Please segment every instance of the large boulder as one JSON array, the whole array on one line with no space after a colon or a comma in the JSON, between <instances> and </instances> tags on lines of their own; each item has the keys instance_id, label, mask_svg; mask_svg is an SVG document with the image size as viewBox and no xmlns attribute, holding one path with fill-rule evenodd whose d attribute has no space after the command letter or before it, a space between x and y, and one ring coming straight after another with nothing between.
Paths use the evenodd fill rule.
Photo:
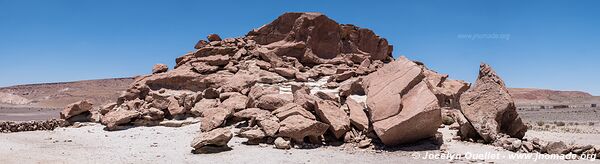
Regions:
<instances>
[{"instance_id":1,"label":"large boulder","mask_svg":"<svg viewBox=\"0 0 600 164\"><path fill-rule=\"evenodd\" d=\"M168 97L167 99L169 102L168 108L169 114L173 116L177 116L185 114L187 111L184 107L179 104L179 99L178 101L175 97L171 96L172 97Z\"/></svg>"},{"instance_id":2,"label":"large boulder","mask_svg":"<svg viewBox=\"0 0 600 164\"><path fill-rule=\"evenodd\" d=\"M249 32L246 36L250 39L255 40L257 44L263 45L272 49L271 52L279 56L289 56L294 57L305 63L316 63L314 64L326 63L337 57L341 57L341 54L361 54L369 57L373 60L386 60L391 58L392 46L388 45L388 41L376 35L370 30L357 27L353 25L341 25L324 15L319 13L285 13L269 24Z\"/></svg>"},{"instance_id":3,"label":"large boulder","mask_svg":"<svg viewBox=\"0 0 600 164\"><path fill-rule=\"evenodd\" d=\"M61 119L68 119L77 115L88 112L92 109L93 104L91 103L87 100L83 100L81 101L80 101L70 104L61 111L60 114Z\"/></svg>"},{"instance_id":4,"label":"large boulder","mask_svg":"<svg viewBox=\"0 0 600 164\"><path fill-rule=\"evenodd\" d=\"M117 110L111 111L102 117L101 122L102 124L106 125L108 131L109 130L117 130L118 126L119 125L128 123L132 121L132 119L136 118L141 115L140 114L139 112L132 110L119 109Z\"/></svg>"},{"instance_id":5,"label":"large boulder","mask_svg":"<svg viewBox=\"0 0 600 164\"><path fill-rule=\"evenodd\" d=\"M515 138L523 138L527 129L516 111L516 108L514 102L503 81L489 65L485 64L481 64L478 78L473 87L461 95L460 99L461 111L485 142L492 142L498 137L498 133L503 133Z\"/></svg>"},{"instance_id":6,"label":"large boulder","mask_svg":"<svg viewBox=\"0 0 600 164\"><path fill-rule=\"evenodd\" d=\"M152 73L154 74L166 72L168 71L168 66L165 64L155 64L152 69Z\"/></svg>"},{"instance_id":7,"label":"large boulder","mask_svg":"<svg viewBox=\"0 0 600 164\"><path fill-rule=\"evenodd\" d=\"M265 133L268 136L274 137L278 131L280 129L281 125L278 118L270 114L268 115L264 115L256 118L257 122L257 123Z\"/></svg>"},{"instance_id":8,"label":"large boulder","mask_svg":"<svg viewBox=\"0 0 600 164\"><path fill-rule=\"evenodd\" d=\"M294 115L289 117L288 117L280 123L282 125L279 129L279 134L280 136L292 138L295 142L303 142L305 137L309 137L316 138L323 135L329 127L327 124L310 119L304 117L299 115Z\"/></svg>"},{"instance_id":9,"label":"large boulder","mask_svg":"<svg viewBox=\"0 0 600 164\"><path fill-rule=\"evenodd\" d=\"M367 76L363 81L363 85L367 94L367 106L369 107L371 114L371 120L375 122L380 121L399 114L402 110L402 96L404 95L417 84L421 82L424 78L423 71L417 64L404 57L400 57L397 61L392 62L375 72Z\"/></svg>"},{"instance_id":10,"label":"large boulder","mask_svg":"<svg viewBox=\"0 0 600 164\"><path fill-rule=\"evenodd\" d=\"M191 110L191 113L196 116L203 116L203 114L206 110L211 109L216 107L220 104L218 99L208 99L204 98L206 99L201 99L201 100L197 102Z\"/></svg>"},{"instance_id":11,"label":"large boulder","mask_svg":"<svg viewBox=\"0 0 600 164\"><path fill-rule=\"evenodd\" d=\"M210 131L221 126L221 125L225 124L225 122L233 113L233 109L230 109L219 107L215 108L212 108L208 109L203 112L203 115L200 128L203 132Z\"/></svg>"},{"instance_id":12,"label":"large boulder","mask_svg":"<svg viewBox=\"0 0 600 164\"><path fill-rule=\"evenodd\" d=\"M344 134L350 130L350 119L343 109L339 107L337 103L329 100L320 100L317 104L316 112L320 119L324 122L330 125L330 130L336 138L340 138L344 136Z\"/></svg>"},{"instance_id":13,"label":"large boulder","mask_svg":"<svg viewBox=\"0 0 600 164\"><path fill-rule=\"evenodd\" d=\"M367 94L367 105L370 110L370 114L374 130L385 145L394 145L412 142L434 136L438 128L441 124L441 110L437 98L430 88L429 84L424 78L422 67L404 57L400 57L397 61L392 62L386 65L382 68L366 77L363 82L364 87Z\"/></svg>"},{"instance_id":14,"label":"large boulder","mask_svg":"<svg viewBox=\"0 0 600 164\"><path fill-rule=\"evenodd\" d=\"M293 101L293 95L289 94L267 94L259 97L258 100L254 101L255 107L257 107L263 109L272 111L289 103Z\"/></svg>"},{"instance_id":15,"label":"large boulder","mask_svg":"<svg viewBox=\"0 0 600 164\"><path fill-rule=\"evenodd\" d=\"M241 92L253 86L257 81L257 76L246 71L239 71L228 81L222 86L223 92Z\"/></svg>"},{"instance_id":16,"label":"large boulder","mask_svg":"<svg viewBox=\"0 0 600 164\"><path fill-rule=\"evenodd\" d=\"M135 79L134 85L144 85L148 87L153 90L165 89L180 90L201 91L211 86L216 84L220 84L226 82L233 75L224 73L216 73L209 75L202 75L195 72L190 69L189 70L181 68L170 71L167 73L163 73L140 77Z\"/></svg>"},{"instance_id":17,"label":"large boulder","mask_svg":"<svg viewBox=\"0 0 600 164\"><path fill-rule=\"evenodd\" d=\"M215 41L220 41L222 40L220 36L217 34L209 34L207 37L208 41L212 42Z\"/></svg>"},{"instance_id":18,"label":"large boulder","mask_svg":"<svg viewBox=\"0 0 600 164\"><path fill-rule=\"evenodd\" d=\"M203 132L194 138L190 146L195 149L194 152L198 153L202 153L205 149L210 149L210 147L227 147L227 143L232 139L233 135L233 133L231 133L230 129L226 128L218 128L220 129L215 129L207 132Z\"/></svg>"},{"instance_id":19,"label":"large boulder","mask_svg":"<svg viewBox=\"0 0 600 164\"><path fill-rule=\"evenodd\" d=\"M247 108L249 102L249 98L247 96L241 95L236 95L238 96L233 96L228 98L221 103L220 106L221 107L234 110L235 111L239 111Z\"/></svg>"},{"instance_id":20,"label":"large boulder","mask_svg":"<svg viewBox=\"0 0 600 164\"><path fill-rule=\"evenodd\" d=\"M347 105L350 112L350 120L352 125L353 125L359 130L363 131L368 129L369 127L369 121L367 116L364 110L365 109L363 105L357 102L353 99L351 98L347 98L345 104Z\"/></svg>"}]
</instances>

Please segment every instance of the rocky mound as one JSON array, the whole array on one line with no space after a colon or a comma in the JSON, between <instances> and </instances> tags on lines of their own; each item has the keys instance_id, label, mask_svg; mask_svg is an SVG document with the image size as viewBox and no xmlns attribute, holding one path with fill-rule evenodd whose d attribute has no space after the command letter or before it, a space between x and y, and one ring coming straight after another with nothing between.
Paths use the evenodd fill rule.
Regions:
<instances>
[{"instance_id":1,"label":"rocky mound","mask_svg":"<svg viewBox=\"0 0 600 164\"><path fill-rule=\"evenodd\" d=\"M0 106L9 107L13 106L24 107L49 108L62 108L69 104L85 99L97 104L105 104L114 101L122 91L126 90L135 78L116 78L114 79L109 79L91 80L71 82L51 83L38 84L20 85L0 88Z\"/></svg>"},{"instance_id":2,"label":"rocky mound","mask_svg":"<svg viewBox=\"0 0 600 164\"><path fill-rule=\"evenodd\" d=\"M518 120L516 113L511 113L510 94L500 95L508 101L477 103L488 99L475 99L479 97L494 98L496 92L485 92L488 87L504 93L503 85L486 85L478 83L468 92L469 84L462 81L448 79L448 75L440 74L427 68L423 63L411 61L403 56L396 60L392 56L392 46L371 31L352 25L340 24L319 13L286 13L269 24L251 31L245 37L221 39L217 34L208 35L207 40L200 40L195 46L195 50L176 59L176 65L172 71L164 65L156 65L153 69L153 74L137 78L131 87L119 97L116 103L109 104L99 109L89 109L86 101L71 105L63 111L64 118L74 118L83 114L97 119L110 130L118 130L124 125L153 126L168 120L180 120L191 117L200 118L202 132L190 145L198 152L210 152L214 150L227 150L226 144L233 135L228 127L233 125L240 130L235 135L248 139L247 144L270 143L279 148L289 148L293 145L301 146L305 143L320 144L342 141L355 144L359 147L369 147L374 140L387 145L404 144L430 138L439 138L437 128L442 124L442 109L462 109L478 137L513 132L513 128L505 129L505 122L501 121L483 133L475 120L488 119ZM499 80L496 76L481 83L487 84ZM474 115L467 114L475 103ZM476 98L464 95L465 90Z\"/></svg>"}]
</instances>

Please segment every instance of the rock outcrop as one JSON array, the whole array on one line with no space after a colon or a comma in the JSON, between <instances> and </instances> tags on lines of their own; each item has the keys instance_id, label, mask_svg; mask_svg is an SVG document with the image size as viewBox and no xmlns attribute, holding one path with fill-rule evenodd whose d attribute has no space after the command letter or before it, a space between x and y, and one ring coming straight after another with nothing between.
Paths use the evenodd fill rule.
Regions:
<instances>
[{"instance_id":1,"label":"rock outcrop","mask_svg":"<svg viewBox=\"0 0 600 164\"><path fill-rule=\"evenodd\" d=\"M368 75L364 80L363 84L367 94L367 104L370 110L370 115L373 122L373 128L384 144L388 145L394 145L412 142L434 136L438 128L441 124L441 110L437 98L432 91L429 83L424 80L423 69L415 63L401 56L399 59L386 65L378 71Z\"/></svg>"},{"instance_id":2,"label":"rock outcrop","mask_svg":"<svg viewBox=\"0 0 600 164\"><path fill-rule=\"evenodd\" d=\"M173 125L160 122L182 120L188 117L198 117L201 123L199 136L191 144L196 153L227 149L226 145L232 136L229 127L239 128L238 137L247 138L247 144L269 143L280 149L288 149L293 146L301 146L307 142L318 145L327 142L343 141L361 148L367 148L381 142L389 146L414 142L421 139L435 138L437 144L442 144L437 130L441 123L441 108L470 108L471 104L463 104L463 94L469 85L461 81L448 79L448 75L440 74L427 68L423 63L411 61L403 56L395 60L392 56L392 47L387 40L376 35L373 31L346 24L339 24L320 13L285 13L272 22L250 32L245 36L237 38L222 38L214 33L196 43L194 50L176 59L174 69L155 69L152 74L138 77L128 90L121 95L114 104L108 105L100 109L101 123L107 126L107 130L118 130L121 125L151 126L160 125ZM462 123L471 125L471 116L465 113ZM472 92L478 95L481 91L476 89Z\"/></svg>"},{"instance_id":3,"label":"rock outcrop","mask_svg":"<svg viewBox=\"0 0 600 164\"><path fill-rule=\"evenodd\" d=\"M306 64L320 64L342 62L344 57L359 63L368 58L372 60L391 60L392 47L388 44L387 40L379 37L373 31L357 27L353 25L341 25L322 14L318 13L285 13L271 23L248 33L248 38L256 41L256 43L264 46L271 50L267 52L280 56L288 56L293 57ZM342 54L353 54L347 56Z\"/></svg>"},{"instance_id":4,"label":"rock outcrop","mask_svg":"<svg viewBox=\"0 0 600 164\"><path fill-rule=\"evenodd\" d=\"M523 138L527 129L516 111L516 108L512 99L503 81L489 65L485 64L481 64L478 78L474 86L460 96L461 109L462 113L480 136L486 142L491 142L495 141L499 133L503 133L515 138Z\"/></svg>"},{"instance_id":5,"label":"rock outcrop","mask_svg":"<svg viewBox=\"0 0 600 164\"><path fill-rule=\"evenodd\" d=\"M92 110L93 104L87 101L87 100L83 100L69 105L63 109L60 113L61 119L68 119L81 114L88 113Z\"/></svg>"},{"instance_id":6,"label":"rock outcrop","mask_svg":"<svg viewBox=\"0 0 600 164\"><path fill-rule=\"evenodd\" d=\"M152 69L152 73L155 74L166 72L168 71L168 66L165 64L155 64Z\"/></svg>"}]
</instances>

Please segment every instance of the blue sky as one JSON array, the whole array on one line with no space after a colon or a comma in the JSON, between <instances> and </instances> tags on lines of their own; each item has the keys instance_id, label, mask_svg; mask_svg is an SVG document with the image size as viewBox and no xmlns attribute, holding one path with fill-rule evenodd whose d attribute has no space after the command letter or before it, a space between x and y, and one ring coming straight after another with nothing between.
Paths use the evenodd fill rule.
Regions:
<instances>
[{"instance_id":1,"label":"blue sky","mask_svg":"<svg viewBox=\"0 0 600 164\"><path fill-rule=\"evenodd\" d=\"M112 0L0 0L0 86L33 83L68 81L132 76L149 73L154 63L165 63L173 67L175 58L193 49L195 43L210 33L217 33L224 37L242 36L252 29L267 23L286 11L302 11L321 12L341 23L348 23L371 29L394 45L394 56L404 55L414 60L422 61L438 72L450 74L451 78L475 81L480 61L491 64L510 87L521 87L587 91L600 96L600 2L591 0L563 0L547 1L543 0L485 1L444 0L398 1L326 1L311 0L305 1L220 1Z\"/></svg>"}]
</instances>

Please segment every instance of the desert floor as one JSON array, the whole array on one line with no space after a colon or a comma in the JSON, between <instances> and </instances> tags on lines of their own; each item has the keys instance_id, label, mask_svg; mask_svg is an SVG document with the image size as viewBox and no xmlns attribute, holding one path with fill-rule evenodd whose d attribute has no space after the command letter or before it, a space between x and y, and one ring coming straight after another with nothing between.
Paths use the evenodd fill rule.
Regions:
<instances>
[{"instance_id":1,"label":"desert floor","mask_svg":"<svg viewBox=\"0 0 600 164\"><path fill-rule=\"evenodd\" d=\"M165 127L132 127L126 130L116 131L111 132L103 130L104 126L92 123L79 128L70 127L57 129L53 131L41 131L10 133L0 133L0 163L374 163L480 163L484 162L505 163L546 163L550 162L567 163L597 163L599 160L564 160L560 159L546 160L535 159L536 154L529 154L513 153L494 146L451 140L457 131L449 130L448 126L439 129L444 135L444 146L436 146L430 141L423 141L415 144L383 149L379 148L359 149L350 144L335 146L324 146L312 149L300 149L282 150L276 149L271 145L245 145L243 138L234 137L228 144L233 150L214 154L192 154L190 144L192 140L199 132L199 123L177 128ZM600 145L600 108L572 108L567 109L519 110L520 115L525 122L531 126L525 138L539 138L546 141L563 141L567 143ZM16 121L33 120L41 120L57 117L59 110L48 108L30 108L2 107L0 114L0 120L12 120ZM426 160L421 158L432 154L439 155L453 155L454 159L444 159ZM474 155L487 155L497 155L497 157L487 156L485 160L475 159ZM527 159L511 159L513 158L529 158Z\"/></svg>"},{"instance_id":2,"label":"desert floor","mask_svg":"<svg viewBox=\"0 0 600 164\"><path fill-rule=\"evenodd\" d=\"M234 137L229 143L232 150L214 154L191 154L192 149L189 145L194 136L198 133L199 123L177 128L165 127L134 127L124 130L111 132L103 130L104 126L97 124L91 123L79 128L60 128L53 131L38 131L0 134L0 163L375 163L474 163L488 162L501 163L530 163L534 162L543 163L553 162L584 163L593 162L588 160L577 160L573 161L559 160L539 160L529 159L525 160L511 159L514 155L536 155L528 154L514 153L487 145L457 141L451 139L455 132L447 127L438 129L444 134L444 144L440 147L434 145L428 141L423 141L416 144L400 146L392 149L379 150L373 149L361 149L355 148L348 144L339 146L324 146L312 149L300 149L282 150L276 149L271 145L245 145L243 138ZM568 142L600 144L599 135L576 135L568 133L537 131L529 131L526 138L535 137L552 139L559 138ZM421 159L429 154L451 154L460 159L450 160L446 159L428 160ZM497 159L488 159L484 160L474 159L473 155L485 155L486 153L498 155Z\"/></svg>"}]
</instances>

